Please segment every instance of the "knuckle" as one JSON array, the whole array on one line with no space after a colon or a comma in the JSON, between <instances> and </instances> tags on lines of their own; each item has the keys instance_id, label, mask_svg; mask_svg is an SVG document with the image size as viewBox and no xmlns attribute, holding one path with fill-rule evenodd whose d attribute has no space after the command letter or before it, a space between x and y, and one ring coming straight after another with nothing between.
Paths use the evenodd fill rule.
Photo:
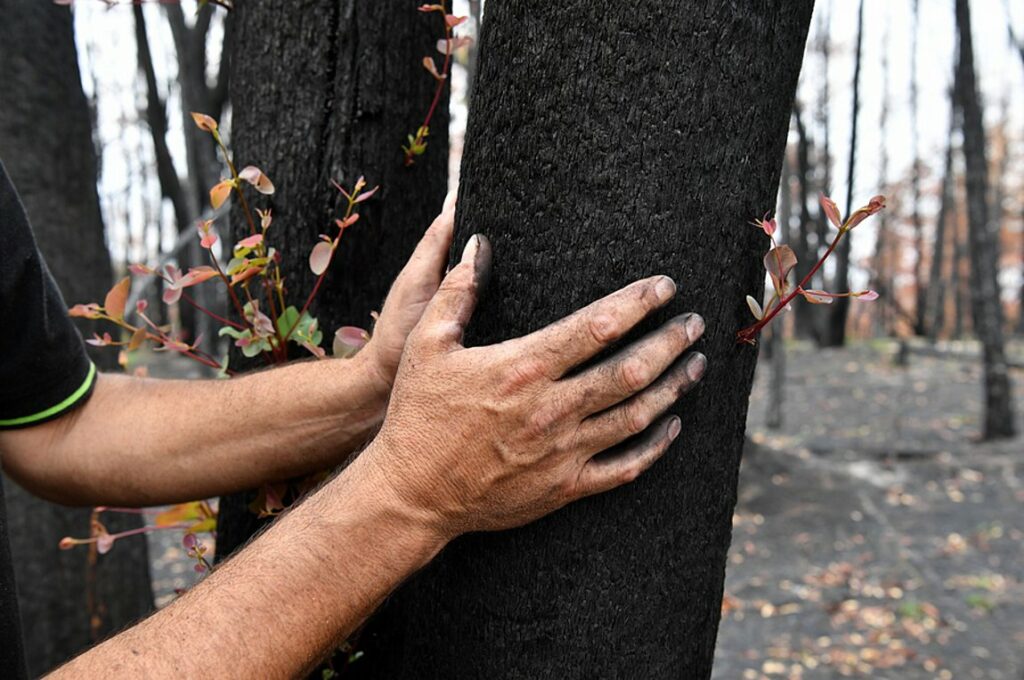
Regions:
<instances>
[{"instance_id":1,"label":"knuckle","mask_svg":"<svg viewBox=\"0 0 1024 680\"><path fill-rule=\"evenodd\" d=\"M621 387L629 393L638 391L648 384L649 380L649 368L646 362L640 357L629 357L620 363L618 371L618 381Z\"/></svg>"},{"instance_id":2,"label":"knuckle","mask_svg":"<svg viewBox=\"0 0 1024 680\"><path fill-rule=\"evenodd\" d=\"M578 490L577 480L567 474L557 483L556 494L563 499L573 499L577 494L577 488Z\"/></svg>"},{"instance_id":3,"label":"knuckle","mask_svg":"<svg viewBox=\"0 0 1024 680\"><path fill-rule=\"evenodd\" d=\"M462 292L472 289L472 271L469 263L460 263L448 273L441 283L439 290L443 292Z\"/></svg>"},{"instance_id":4,"label":"knuckle","mask_svg":"<svg viewBox=\"0 0 1024 680\"><path fill-rule=\"evenodd\" d=\"M503 382L506 394L517 392L534 384L545 377L543 361L531 358L512 361L504 371Z\"/></svg>"},{"instance_id":5,"label":"knuckle","mask_svg":"<svg viewBox=\"0 0 1024 680\"><path fill-rule=\"evenodd\" d=\"M645 408L638 404L628 406L623 408L623 427L624 431L631 435L636 435L646 429L650 422L650 417Z\"/></svg>"},{"instance_id":6,"label":"knuckle","mask_svg":"<svg viewBox=\"0 0 1024 680\"><path fill-rule=\"evenodd\" d=\"M562 417L557 407L550 405L538 407L529 417L527 424L527 433L533 438L548 438L551 434Z\"/></svg>"},{"instance_id":7,"label":"knuckle","mask_svg":"<svg viewBox=\"0 0 1024 680\"><path fill-rule=\"evenodd\" d=\"M633 459L626 464L621 471L619 477L620 484L626 484L632 482L638 478L645 468L644 463L642 458L637 457Z\"/></svg>"},{"instance_id":8,"label":"knuckle","mask_svg":"<svg viewBox=\"0 0 1024 680\"><path fill-rule=\"evenodd\" d=\"M598 344L604 345L614 340L617 335L617 325L616 320L612 315L603 312L599 312L592 315L588 316L586 324L588 332L594 341Z\"/></svg>"}]
</instances>

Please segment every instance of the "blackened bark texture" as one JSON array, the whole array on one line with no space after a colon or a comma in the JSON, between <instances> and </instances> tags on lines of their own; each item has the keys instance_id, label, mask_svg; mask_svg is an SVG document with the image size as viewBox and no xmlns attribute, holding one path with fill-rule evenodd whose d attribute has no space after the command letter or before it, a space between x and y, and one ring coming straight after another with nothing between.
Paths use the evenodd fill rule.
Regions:
<instances>
[{"instance_id":1,"label":"blackened bark texture","mask_svg":"<svg viewBox=\"0 0 1024 680\"><path fill-rule=\"evenodd\" d=\"M233 153L237 163L258 165L274 181L277 190L270 200L254 199L255 205L271 206L275 218L267 239L283 252L289 302L300 309L315 282L307 258L320 233L332 233L334 218L341 216L343 199L329 181L333 178L350 187L360 175L381 188L374 198L361 205L361 220L346 232L312 311L325 333L326 348L335 329L343 325L370 326L370 312L379 310L389 287L433 217L440 213L447 186L447 89L432 122L428 151L406 169L401 144L420 125L434 93L435 80L422 68L422 58L432 53L445 31L440 14L416 12L417 4L398 0L314 0L303 4L239 1L229 17L229 30L234 32L236 53L246 56L232 61ZM223 499L217 549L222 556L233 550L253 532L258 523L246 507L252 495L239 494ZM232 221L235 240L248 235L248 227L236 208Z\"/></svg>"},{"instance_id":2,"label":"blackened bark texture","mask_svg":"<svg viewBox=\"0 0 1024 680\"><path fill-rule=\"evenodd\" d=\"M851 117L851 133L849 147L847 173L847 191L844 217L852 214L855 179L859 113L860 109L860 82L864 25L864 0L860 0L858 10ZM846 326L849 313L850 297L838 297L828 308L828 317L823 334L823 345L831 347L844 346L846 338ZM835 252L835 274L833 282L834 292L846 292L849 288L849 273L851 250L852 230L840 243Z\"/></svg>"},{"instance_id":3,"label":"blackened bark texture","mask_svg":"<svg viewBox=\"0 0 1024 680\"><path fill-rule=\"evenodd\" d=\"M679 282L679 296L641 331L688 309L707 319L708 330L700 345L711 365L702 387L678 405L685 433L664 459L634 485L582 501L519 531L463 536L389 601L361 639L366 655L353 667L369 678L698 678L710 675L756 347L736 345L736 332L751 321L743 297L763 291L766 237L748 224L774 205L794 94L813 3L809 0L723 3L688 1L615 4L575 0L503 0L487 6L477 80L462 169L455 253L476 230L490 235L496 255L493 276L467 337L469 344L491 343L533 331L642 276L667 272Z\"/></svg>"},{"instance_id":4,"label":"blackened bark texture","mask_svg":"<svg viewBox=\"0 0 1024 680\"><path fill-rule=\"evenodd\" d=\"M113 281L96 187L97 169L89 108L81 87L70 9L50 3L0 1L0 90L4 99L0 111L0 155L20 193L34 228L37 241L67 303L101 301ZM30 675L39 676L103 636L141 617L152 607L145 540L121 540L111 554L99 558L95 583L96 605L93 621L88 606L89 583L88 550L59 551L58 542L64 535L87 536L90 510L66 508L33 497L13 483L6 484L7 513ZM122 516L108 522L111 532L140 526L137 516ZM91 355L99 368L115 368L115 353L101 350ZM90 334L94 327L83 323L79 329Z\"/></svg>"},{"instance_id":5,"label":"blackened bark texture","mask_svg":"<svg viewBox=\"0 0 1024 680\"><path fill-rule=\"evenodd\" d=\"M959 39L959 57L955 93L963 124L963 151L965 159L969 232L968 242L971 267L971 306L974 329L983 347L985 408L982 436L987 440L1012 436L1015 432L1012 389L1005 355L1002 324L1003 318L998 282L998 249L997 232L990 220L987 187L988 177L982 109L975 75L969 4L967 0L956 0L956 20Z\"/></svg>"}]
</instances>

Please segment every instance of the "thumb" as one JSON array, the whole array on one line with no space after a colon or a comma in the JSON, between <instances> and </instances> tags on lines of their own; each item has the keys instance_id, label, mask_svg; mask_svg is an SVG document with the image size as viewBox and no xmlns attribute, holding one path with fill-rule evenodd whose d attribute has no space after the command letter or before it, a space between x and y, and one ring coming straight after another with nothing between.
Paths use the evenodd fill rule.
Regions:
<instances>
[{"instance_id":1,"label":"thumb","mask_svg":"<svg viewBox=\"0 0 1024 680\"><path fill-rule=\"evenodd\" d=\"M465 330L475 309L481 292L489 279L492 256L491 244L485 236L478 233L469 239L459 263L445 277L426 310L421 321L423 332L439 344L448 347L461 345Z\"/></svg>"}]
</instances>

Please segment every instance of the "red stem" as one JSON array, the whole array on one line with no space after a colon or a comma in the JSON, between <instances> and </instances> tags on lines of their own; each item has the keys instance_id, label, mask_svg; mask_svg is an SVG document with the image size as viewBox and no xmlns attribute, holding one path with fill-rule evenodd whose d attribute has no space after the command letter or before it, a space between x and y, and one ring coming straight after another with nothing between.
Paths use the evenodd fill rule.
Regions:
<instances>
[{"instance_id":1,"label":"red stem","mask_svg":"<svg viewBox=\"0 0 1024 680\"><path fill-rule=\"evenodd\" d=\"M824 254L794 289L784 298L780 299L779 303L767 314L755 324L737 333L741 340L750 340L755 335L776 316L795 298L833 252L846 231L841 229Z\"/></svg>"},{"instance_id":2,"label":"red stem","mask_svg":"<svg viewBox=\"0 0 1024 680\"><path fill-rule=\"evenodd\" d=\"M195 301L184 291L182 291L182 296L185 300L199 311L204 313L215 320L243 331L245 327L239 324L220 316L201 305Z\"/></svg>"}]
</instances>

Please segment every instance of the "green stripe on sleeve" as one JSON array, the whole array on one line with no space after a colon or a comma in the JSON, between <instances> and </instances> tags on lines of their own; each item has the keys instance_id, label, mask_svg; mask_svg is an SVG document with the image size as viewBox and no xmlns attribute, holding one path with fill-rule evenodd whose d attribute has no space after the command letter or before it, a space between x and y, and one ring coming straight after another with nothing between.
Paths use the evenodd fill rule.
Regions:
<instances>
[{"instance_id":1,"label":"green stripe on sleeve","mask_svg":"<svg viewBox=\"0 0 1024 680\"><path fill-rule=\"evenodd\" d=\"M71 408L89 391L95 379L96 371L95 365L90 362L90 369L83 383L70 395L58 404L34 414L7 420L0 419L0 426L4 427L30 424L53 416Z\"/></svg>"}]
</instances>

